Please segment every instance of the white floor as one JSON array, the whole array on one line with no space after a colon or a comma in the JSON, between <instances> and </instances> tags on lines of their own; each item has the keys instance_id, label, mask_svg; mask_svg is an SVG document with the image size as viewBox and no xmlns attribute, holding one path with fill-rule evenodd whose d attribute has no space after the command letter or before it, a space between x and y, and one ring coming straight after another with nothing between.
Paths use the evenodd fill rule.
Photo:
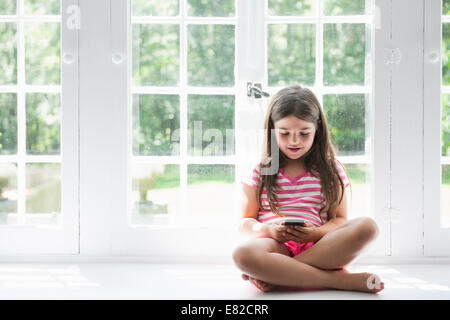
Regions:
<instances>
[{"instance_id":1,"label":"white floor","mask_svg":"<svg viewBox=\"0 0 450 320\"><path fill-rule=\"evenodd\" d=\"M371 294L331 290L290 291L267 293L262 293L248 282L241 280L239 271L232 264L163 264L141 263L48 263L44 264L30 263L0 263L0 300L13 299L133 299L171 300L190 299L222 300L237 299L241 300L256 299L322 299L450 299L450 264L431 264L365 265L356 264L350 267L350 271L363 271L376 272L385 283L385 290L378 294Z\"/></svg>"}]
</instances>

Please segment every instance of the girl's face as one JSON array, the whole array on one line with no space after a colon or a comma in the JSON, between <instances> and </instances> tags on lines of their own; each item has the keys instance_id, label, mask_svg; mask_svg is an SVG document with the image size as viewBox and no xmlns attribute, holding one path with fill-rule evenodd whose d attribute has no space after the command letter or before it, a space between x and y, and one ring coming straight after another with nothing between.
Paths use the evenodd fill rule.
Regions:
<instances>
[{"instance_id":1,"label":"girl's face","mask_svg":"<svg viewBox=\"0 0 450 320\"><path fill-rule=\"evenodd\" d=\"M293 115L288 116L275 122L274 125L276 137L279 148L287 158L294 160L299 159L306 154L312 147L316 130L314 123L302 120Z\"/></svg>"}]
</instances>

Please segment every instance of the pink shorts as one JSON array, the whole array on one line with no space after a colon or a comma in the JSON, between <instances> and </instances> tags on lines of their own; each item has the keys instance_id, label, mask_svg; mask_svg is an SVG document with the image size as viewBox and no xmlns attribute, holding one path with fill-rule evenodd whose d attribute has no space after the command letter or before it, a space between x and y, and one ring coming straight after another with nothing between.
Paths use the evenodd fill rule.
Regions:
<instances>
[{"instance_id":1,"label":"pink shorts","mask_svg":"<svg viewBox=\"0 0 450 320\"><path fill-rule=\"evenodd\" d=\"M287 241L289 242L285 242L284 244L288 250L291 257L293 257L310 248L315 244L314 242L310 242L300 243L293 241Z\"/></svg>"}]
</instances>

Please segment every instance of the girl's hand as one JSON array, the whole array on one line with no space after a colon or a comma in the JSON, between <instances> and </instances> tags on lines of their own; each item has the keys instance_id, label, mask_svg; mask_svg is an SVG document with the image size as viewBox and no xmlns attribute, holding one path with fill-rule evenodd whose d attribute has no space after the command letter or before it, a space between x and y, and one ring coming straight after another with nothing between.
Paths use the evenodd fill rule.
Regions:
<instances>
[{"instance_id":1,"label":"girl's hand","mask_svg":"<svg viewBox=\"0 0 450 320\"><path fill-rule=\"evenodd\" d=\"M318 228L310 222L305 222L305 226L304 227L298 226L287 226L286 229L286 233L289 240L297 242L314 242L318 241L321 237Z\"/></svg>"},{"instance_id":2,"label":"girl's hand","mask_svg":"<svg viewBox=\"0 0 450 320\"><path fill-rule=\"evenodd\" d=\"M285 242L289 241L291 236L287 233L287 227L282 224L282 221L277 221L275 222L267 225L269 236L275 240L279 241L280 242Z\"/></svg>"}]
</instances>

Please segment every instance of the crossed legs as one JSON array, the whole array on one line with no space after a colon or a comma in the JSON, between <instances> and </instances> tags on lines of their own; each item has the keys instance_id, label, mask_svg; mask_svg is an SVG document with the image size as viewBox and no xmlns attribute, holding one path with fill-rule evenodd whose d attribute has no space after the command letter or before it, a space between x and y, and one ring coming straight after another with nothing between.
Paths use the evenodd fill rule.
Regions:
<instances>
[{"instance_id":1,"label":"crossed legs","mask_svg":"<svg viewBox=\"0 0 450 320\"><path fill-rule=\"evenodd\" d=\"M251 280L259 288L264 291L274 285L301 287L320 287L371 292L377 292L383 290L383 283L376 287L368 286L366 282L376 276L369 273L346 273L343 268L351 263L378 234L378 229L375 222L369 218L362 217L350 220L340 227L327 234L312 247L293 258L289 257L289 252L283 244L271 238L261 238L253 239L235 249L233 253L233 258L238 268L244 272L243 278Z\"/></svg>"}]
</instances>

